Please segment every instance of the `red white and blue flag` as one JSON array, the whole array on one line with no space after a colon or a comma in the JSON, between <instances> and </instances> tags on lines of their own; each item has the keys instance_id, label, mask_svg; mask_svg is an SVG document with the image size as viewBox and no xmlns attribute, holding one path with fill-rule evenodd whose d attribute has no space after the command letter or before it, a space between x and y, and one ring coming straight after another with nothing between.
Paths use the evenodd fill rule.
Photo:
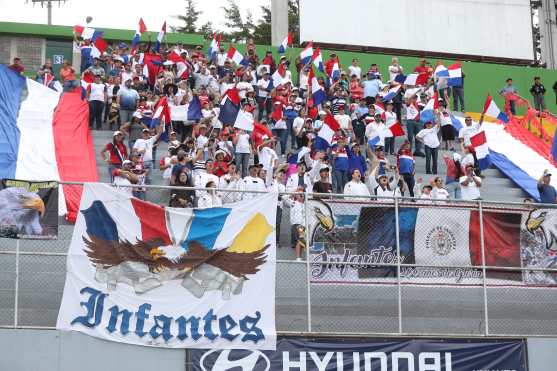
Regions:
<instances>
[{"instance_id":1,"label":"red white and blue flag","mask_svg":"<svg viewBox=\"0 0 557 371\"><path fill-rule=\"evenodd\" d=\"M176 77L180 79L186 79L188 78L190 73L188 65L184 59L173 50L172 52L168 54L167 59L175 63L177 70Z\"/></svg>"},{"instance_id":2,"label":"red white and blue flag","mask_svg":"<svg viewBox=\"0 0 557 371\"><path fill-rule=\"evenodd\" d=\"M237 90L235 87L226 91L220 103L219 121L226 125L233 125L234 127L248 131L254 131L254 119L252 114L241 109L240 104L240 98Z\"/></svg>"},{"instance_id":3,"label":"red white and blue flag","mask_svg":"<svg viewBox=\"0 0 557 371\"><path fill-rule=\"evenodd\" d=\"M318 80L313 71L313 68L310 68L309 76L309 80L311 88L312 99L315 106L319 105L326 100L327 97L324 88L319 84Z\"/></svg>"},{"instance_id":4,"label":"red white and blue flag","mask_svg":"<svg viewBox=\"0 0 557 371\"><path fill-rule=\"evenodd\" d=\"M340 130L340 125L331 113L327 113L324 119L323 124L318 132L318 136L326 141L329 145L333 145L333 138L338 130Z\"/></svg>"},{"instance_id":5,"label":"red white and blue flag","mask_svg":"<svg viewBox=\"0 0 557 371\"><path fill-rule=\"evenodd\" d=\"M166 20L163 24L163 25L160 32L158 33L156 42L155 49L157 52L160 52L160 47L166 34Z\"/></svg>"},{"instance_id":6,"label":"red white and blue flag","mask_svg":"<svg viewBox=\"0 0 557 371\"><path fill-rule=\"evenodd\" d=\"M138 27L134 36L131 43L131 53L133 56L136 52L136 48L141 38L142 34L146 32L147 28L142 18L139 19Z\"/></svg>"},{"instance_id":7,"label":"red white and blue flag","mask_svg":"<svg viewBox=\"0 0 557 371\"><path fill-rule=\"evenodd\" d=\"M331 71L330 78L334 81L338 80L340 77L340 68L338 60L338 58L333 64Z\"/></svg>"},{"instance_id":8,"label":"red white and blue flag","mask_svg":"<svg viewBox=\"0 0 557 371\"><path fill-rule=\"evenodd\" d=\"M470 141L472 146L473 147L481 170L487 169L491 164L489 153L489 149L485 132L483 130L470 137Z\"/></svg>"},{"instance_id":9,"label":"red white and blue flag","mask_svg":"<svg viewBox=\"0 0 557 371\"><path fill-rule=\"evenodd\" d=\"M287 48L292 46L292 35L289 31L287 36L278 47L278 53L285 53L285 52Z\"/></svg>"},{"instance_id":10,"label":"red white and blue flag","mask_svg":"<svg viewBox=\"0 0 557 371\"><path fill-rule=\"evenodd\" d=\"M448 80L447 82L448 86L459 87L461 87L463 83L462 72L461 64L462 63L458 62L447 68L448 74Z\"/></svg>"},{"instance_id":11,"label":"red white and blue flag","mask_svg":"<svg viewBox=\"0 0 557 371\"><path fill-rule=\"evenodd\" d=\"M324 67L323 61L322 54L319 47L317 47L314 52L312 57L314 66L321 72L323 73L325 72Z\"/></svg>"},{"instance_id":12,"label":"red white and blue flag","mask_svg":"<svg viewBox=\"0 0 557 371\"><path fill-rule=\"evenodd\" d=\"M286 64L284 63L280 63L278 67L272 76L272 83L274 88L275 88L282 84L284 79L285 79L286 73Z\"/></svg>"},{"instance_id":13,"label":"red white and blue flag","mask_svg":"<svg viewBox=\"0 0 557 371\"><path fill-rule=\"evenodd\" d=\"M220 44L217 40L217 34L216 31L213 35L213 38L209 46L208 52L208 56L210 60L213 60L215 58L220 46Z\"/></svg>"},{"instance_id":14,"label":"red white and blue flag","mask_svg":"<svg viewBox=\"0 0 557 371\"><path fill-rule=\"evenodd\" d=\"M496 103L495 103L490 95L488 95L484 106L483 114L492 117L505 123L509 123L509 119L508 116L497 107Z\"/></svg>"},{"instance_id":15,"label":"red white and blue flag","mask_svg":"<svg viewBox=\"0 0 557 371\"><path fill-rule=\"evenodd\" d=\"M84 40L90 40L93 42L99 37L103 37L103 31L92 28L76 25L73 30L76 35L80 36Z\"/></svg>"},{"instance_id":16,"label":"red white and blue flag","mask_svg":"<svg viewBox=\"0 0 557 371\"><path fill-rule=\"evenodd\" d=\"M227 58L228 58L238 65L243 65L241 66L247 67L249 63L247 59L245 59L243 55L235 48L231 45L227 53Z\"/></svg>"},{"instance_id":17,"label":"red white and blue flag","mask_svg":"<svg viewBox=\"0 0 557 371\"><path fill-rule=\"evenodd\" d=\"M398 85L390 89L389 90L385 96L383 96L382 101L385 102L391 101L394 98L401 88L401 85Z\"/></svg>"},{"instance_id":18,"label":"red white and blue flag","mask_svg":"<svg viewBox=\"0 0 557 371\"><path fill-rule=\"evenodd\" d=\"M420 121L424 123L429 122L434 122L435 120L435 111L438 110L439 106L438 98L438 94L439 93L435 92L433 98L431 98L423 109L420 114Z\"/></svg>"},{"instance_id":19,"label":"red white and blue flag","mask_svg":"<svg viewBox=\"0 0 557 371\"><path fill-rule=\"evenodd\" d=\"M312 42L308 42L308 43L305 48L301 51L300 56L300 57L302 64L306 65L310 63L311 63L313 56L313 49Z\"/></svg>"},{"instance_id":20,"label":"red white and blue flag","mask_svg":"<svg viewBox=\"0 0 557 371\"><path fill-rule=\"evenodd\" d=\"M406 85L414 86L421 85L425 85L427 82L428 78L428 74L427 73L423 73L417 74L419 73L414 73L406 76L404 83Z\"/></svg>"}]
</instances>

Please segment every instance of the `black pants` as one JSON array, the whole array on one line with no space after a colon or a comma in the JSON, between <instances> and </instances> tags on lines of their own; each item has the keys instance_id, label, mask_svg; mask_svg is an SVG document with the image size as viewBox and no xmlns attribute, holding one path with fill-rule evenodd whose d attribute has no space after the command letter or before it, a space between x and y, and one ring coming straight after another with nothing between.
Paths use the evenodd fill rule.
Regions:
<instances>
[{"instance_id":1,"label":"black pants","mask_svg":"<svg viewBox=\"0 0 557 371\"><path fill-rule=\"evenodd\" d=\"M93 100L89 102L89 125L92 129L94 124L96 129L101 129L102 125L102 116L103 110L105 103L101 101Z\"/></svg>"},{"instance_id":2,"label":"black pants","mask_svg":"<svg viewBox=\"0 0 557 371\"><path fill-rule=\"evenodd\" d=\"M393 155L394 154L395 138L393 137L389 137L385 138L385 144L384 153Z\"/></svg>"},{"instance_id":3,"label":"black pants","mask_svg":"<svg viewBox=\"0 0 557 371\"><path fill-rule=\"evenodd\" d=\"M431 148L426 145L425 144L426 168L426 173L429 174L437 174L438 151L438 148Z\"/></svg>"},{"instance_id":4,"label":"black pants","mask_svg":"<svg viewBox=\"0 0 557 371\"><path fill-rule=\"evenodd\" d=\"M278 207L277 206L276 223L276 242L277 248L280 243L280 236L281 226L282 212L282 208Z\"/></svg>"},{"instance_id":5,"label":"black pants","mask_svg":"<svg viewBox=\"0 0 557 371\"><path fill-rule=\"evenodd\" d=\"M413 174L405 173L403 174L401 174L404 180L404 181L407 185L409 191L410 197L414 197L414 192L415 180Z\"/></svg>"}]
</instances>

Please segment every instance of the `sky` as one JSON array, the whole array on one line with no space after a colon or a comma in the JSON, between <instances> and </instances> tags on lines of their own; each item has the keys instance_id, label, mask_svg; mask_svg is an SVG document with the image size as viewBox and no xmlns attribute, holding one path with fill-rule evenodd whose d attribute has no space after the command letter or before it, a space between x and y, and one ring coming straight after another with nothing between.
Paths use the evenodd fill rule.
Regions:
<instances>
[{"instance_id":1,"label":"sky","mask_svg":"<svg viewBox=\"0 0 557 371\"><path fill-rule=\"evenodd\" d=\"M138 1L128 0L67 0L62 6L53 5L53 12L52 23L58 25L83 25L87 16L93 17L91 27L106 28L136 29L140 17L142 17L147 26L148 30L158 32L166 19L168 26L180 24L172 15L184 14L186 0L159 0L160 6L156 7L157 2L142 0ZM47 11L38 4L34 5L23 0L0 0L0 8L2 12L0 21L9 22L47 23ZM224 30L224 14L221 7L227 4L227 0L195 0L196 8L203 12L198 22L198 27L210 20L217 29ZM261 17L260 5L270 5L270 0L237 0L244 19L248 9L252 11L255 21Z\"/></svg>"}]
</instances>

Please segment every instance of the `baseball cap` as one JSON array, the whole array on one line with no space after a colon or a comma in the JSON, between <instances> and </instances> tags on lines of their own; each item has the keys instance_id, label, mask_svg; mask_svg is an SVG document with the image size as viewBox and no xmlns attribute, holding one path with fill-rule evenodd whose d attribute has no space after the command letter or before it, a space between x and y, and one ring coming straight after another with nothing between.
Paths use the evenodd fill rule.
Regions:
<instances>
[{"instance_id":1,"label":"baseball cap","mask_svg":"<svg viewBox=\"0 0 557 371\"><path fill-rule=\"evenodd\" d=\"M141 131L144 133L146 132L149 133L149 129L145 128Z\"/></svg>"},{"instance_id":2,"label":"baseball cap","mask_svg":"<svg viewBox=\"0 0 557 371\"><path fill-rule=\"evenodd\" d=\"M124 134L120 131L116 131L113 133L113 137L118 135L122 135Z\"/></svg>"},{"instance_id":3,"label":"baseball cap","mask_svg":"<svg viewBox=\"0 0 557 371\"><path fill-rule=\"evenodd\" d=\"M124 160L122 164L124 165L128 164L132 164L132 161L128 160Z\"/></svg>"},{"instance_id":4,"label":"baseball cap","mask_svg":"<svg viewBox=\"0 0 557 371\"><path fill-rule=\"evenodd\" d=\"M323 166L325 167L321 167L321 170L320 168L319 172L323 172L325 171L329 172L330 170L328 166Z\"/></svg>"}]
</instances>

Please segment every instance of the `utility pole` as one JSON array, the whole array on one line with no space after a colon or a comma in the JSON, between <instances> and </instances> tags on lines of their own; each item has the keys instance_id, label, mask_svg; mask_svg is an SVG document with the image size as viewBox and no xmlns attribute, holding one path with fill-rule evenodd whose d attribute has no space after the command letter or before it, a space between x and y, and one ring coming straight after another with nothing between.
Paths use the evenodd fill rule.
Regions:
<instances>
[{"instance_id":1,"label":"utility pole","mask_svg":"<svg viewBox=\"0 0 557 371\"><path fill-rule=\"evenodd\" d=\"M50 25L52 24L52 4L57 2L60 7L62 5L61 4L66 2L66 0L26 0L26 2L31 2L34 6L37 2L41 4L41 8L46 6L47 10L47 24Z\"/></svg>"}]
</instances>

